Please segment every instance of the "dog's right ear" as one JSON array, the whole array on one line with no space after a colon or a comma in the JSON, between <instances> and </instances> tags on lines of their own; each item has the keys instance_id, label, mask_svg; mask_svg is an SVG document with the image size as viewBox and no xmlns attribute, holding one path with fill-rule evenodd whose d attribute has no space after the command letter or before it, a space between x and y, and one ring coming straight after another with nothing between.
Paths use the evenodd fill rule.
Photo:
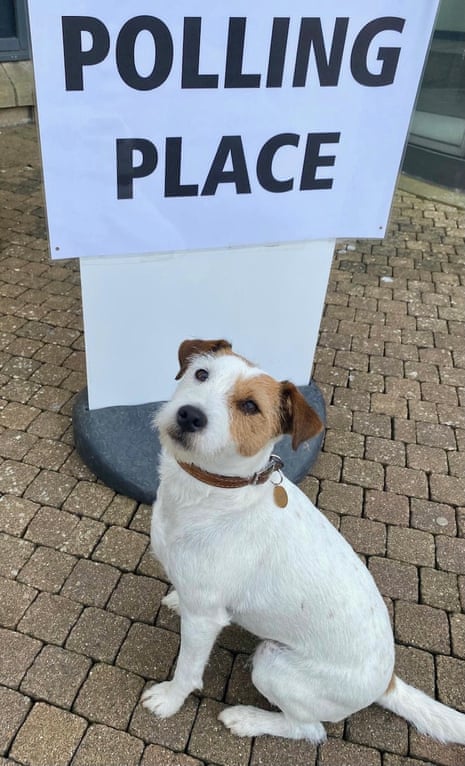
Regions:
<instances>
[{"instance_id":1,"label":"dog's right ear","mask_svg":"<svg viewBox=\"0 0 465 766\"><path fill-rule=\"evenodd\" d=\"M179 380L185 372L192 356L203 353L216 353L220 351L230 351L232 347L228 340L221 339L213 340L187 339L182 342L179 347L178 354L180 369L175 379Z\"/></svg>"}]
</instances>

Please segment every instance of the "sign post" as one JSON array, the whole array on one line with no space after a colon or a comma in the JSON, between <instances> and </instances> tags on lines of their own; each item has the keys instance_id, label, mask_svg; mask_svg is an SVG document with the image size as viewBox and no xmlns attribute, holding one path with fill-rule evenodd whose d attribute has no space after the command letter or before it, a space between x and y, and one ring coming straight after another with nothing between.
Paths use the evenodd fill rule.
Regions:
<instances>
[{"instance_id":1,"label":"sign post","mask_svg":"<svg viewBox=\"0 0 465 766\"><path fill-rule=\"evenodd\" d=\"M437 0L376 0L368 6L361 0L337 0L329 5L305 0L271 0L251 6L243 0L217 6L205 0L183 1L168 5L139 0L130 6L122 0L28 0L51 252L53 258L80 257L87 356L88 396L75 413L75 430L83 458L99 473L91 440L82 446L81 433L111 410L130 407L128 422L136 420L133 409L170 396L176 346L186 336L225 336L274 375L306 383L312 363L335 238L383 238L410 118L436 12ZM103 470L103 478L124 491L128 489Z\"/></svg>"}]
</instances>

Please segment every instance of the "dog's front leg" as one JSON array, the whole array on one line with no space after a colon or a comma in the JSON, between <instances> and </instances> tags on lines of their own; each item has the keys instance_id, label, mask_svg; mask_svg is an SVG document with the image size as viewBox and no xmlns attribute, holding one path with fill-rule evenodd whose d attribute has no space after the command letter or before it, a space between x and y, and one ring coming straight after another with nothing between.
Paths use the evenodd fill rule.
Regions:
<instances>
[{"instance_id":1,"label":"dog's front leg","mask_svg":"<svg viewBox=\"0 0 465 766\"><path fill-rule=\"evenodd\" d=\"M219 614L216 618L194 615L181 609L181 646L174 676L172 681L156 684L148 689L143 695L142 699L143 705L161 718L169 717L178 711L186 698L193 690L202 688L203 673L216 638L221 629L229 622L228 618L223 619Z\"/></svg>"}]
</instances>

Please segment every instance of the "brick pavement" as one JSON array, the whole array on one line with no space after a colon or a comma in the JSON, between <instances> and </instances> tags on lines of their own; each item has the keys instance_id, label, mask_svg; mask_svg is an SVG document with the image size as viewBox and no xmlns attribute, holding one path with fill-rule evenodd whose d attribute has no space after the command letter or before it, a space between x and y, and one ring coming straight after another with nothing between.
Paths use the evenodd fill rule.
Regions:
<instances>
[{"instance_id":1,"label":"brick pavement","mask_svg":"<svg viewBox=\"0 0 465 766\"><path fill-rule=\"evenodd\" d=\"M170 676L179 643L177 619L159 604L168 586L148 550L149 509L104 487L83 464L74 451L70 418L74 396L86 384L78 267L75 262L48 262L35 128L25 126L0 132L0 614L0 764L18 763L33 766L198 766L203 763L224 766L412 766L426 763L453 766L465 763L465 748L441 746L411 730L404 721L374 706L329 729L330 739L320 747L267 737L253 740L234 738L215 721L224 704L257 700L246 662L256 640L235 628L225 629L211 658L202 696L191 696L177 717L160 723L138 704L146 684ZM397 192L389 235L384 242L340 243L331 276L313 374L328 404L328 425L324 448L303 488L365 559L386 599L395 628L399 675L465 712L465 291L464 210Z\"/></svg>"}]
</instances>

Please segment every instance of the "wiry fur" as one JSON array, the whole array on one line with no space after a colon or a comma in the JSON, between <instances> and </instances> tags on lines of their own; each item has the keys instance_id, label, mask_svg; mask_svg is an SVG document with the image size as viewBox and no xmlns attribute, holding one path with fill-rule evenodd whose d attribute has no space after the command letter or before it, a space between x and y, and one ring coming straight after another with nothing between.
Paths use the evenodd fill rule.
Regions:
<instances>
[{"instance_id":1,"label":"wiry fur","mask_svg":"<svg viewBox=\"0 0 465 766\"><path fill-rule=\"evenodd\" d=\"M271 712L248 706L236 706L225 710L219 717L237 735L271 734L320 742L326 737L322 721L338 721L375 701L410 720L421 731L438 739L465 744L465 716L437 702L393 676L394 644L388 613L373 578L346 541L295 485L284 479L289 502L284 510L274 503L272 482L236 489L222 489L204 484L183 471L176 460L191 462L212 473L246 477L265 466L277 436L276 429L292 433L295 445L319 429L318 418L289 383L268 385L266 404L275 408L273 416L254 421L254 455L238 443L249 426L238 427L234 420L244 416L232 392L242 389L253 392L263 379L263 372L233 353L227 343L210 349L206 341L185 342L180 349L181 379L173 399L162 408L156 418L163 446L158 497L153 507L152 546L176 589L164 602L181 613L181 648L173 680L151 687L144 695L144 704L161 718L175 714L191 691L202 686L202 675L215 639L222 627L234 621L263 639L253 658L252 680L261 693L282 712ZM196 432L180 433L176 415L185 404L199 409L207 416L208 423ZM208 379L199 382L194 371L207 370Z\"/></svg>"}]
</instances>

